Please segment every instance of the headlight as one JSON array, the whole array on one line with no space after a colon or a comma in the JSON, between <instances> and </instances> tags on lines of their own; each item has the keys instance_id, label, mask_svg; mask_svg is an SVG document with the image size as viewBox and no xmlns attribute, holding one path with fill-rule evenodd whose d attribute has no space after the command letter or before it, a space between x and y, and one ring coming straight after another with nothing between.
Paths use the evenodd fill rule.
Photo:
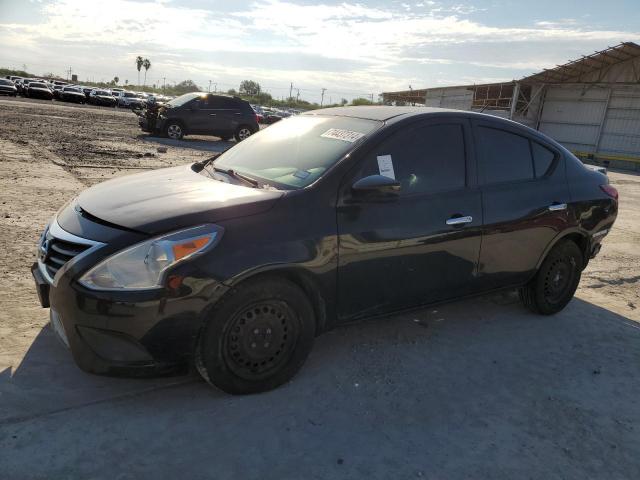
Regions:
<instances>
[{"instance_id":1,"label":"headlight","mask_svg":"<svg viewBox=\"0 0 640 480\"><path fill-rule=\"evenodd\" d=\"M181 262L203 253L218 243L223 233L223 228L215 225L202 225L151 239L121 251L103 260L81 277L80 283L88 288L96 290L130 290L152 289L161 287L166 271Z\"/></svg>"}]
</instances>

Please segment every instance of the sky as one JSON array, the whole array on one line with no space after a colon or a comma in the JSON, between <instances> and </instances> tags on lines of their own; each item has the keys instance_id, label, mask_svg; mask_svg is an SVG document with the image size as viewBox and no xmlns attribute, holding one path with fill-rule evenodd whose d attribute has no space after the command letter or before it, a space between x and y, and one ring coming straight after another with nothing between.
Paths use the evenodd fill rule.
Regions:
<instances>
[{"instance_id":1,"label":"sky","mask_svg":"<svg viewBox=\"0 0 640 480\"><path fill-rule=\"evenodd\" d=\"M148 84L175 83L189 78L205 89L229 90L245 79L254 80L275 97L287 97L293 82L293 95L309 101L320 101L322 88L326 89L324 102L373 95L386 91L513 80L625 41L640 42L640 0L530 0L480 0L467 2L442 0L364 1L252 0L248 1L174 0L0 0L0 67L23 68L40 75L51 72L64 77L69 67L81 80L108 81L115 77L137 84L138 74L134 59L140 54L152 63L146 79Z\"/></svg>"}]
</instances>

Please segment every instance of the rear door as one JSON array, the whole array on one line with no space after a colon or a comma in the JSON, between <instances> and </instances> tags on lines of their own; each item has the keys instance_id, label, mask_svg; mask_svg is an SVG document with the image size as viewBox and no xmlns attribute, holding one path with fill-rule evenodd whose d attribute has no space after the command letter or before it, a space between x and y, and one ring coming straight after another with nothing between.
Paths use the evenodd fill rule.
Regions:
<instances>
[{"instance_id":1,"label":"rear door","mask_svg":"<svg viewBox=\"0 0 640 480\"><path fill-rule=\"evenodd\" d=\"M211 107L211 115L214 121L211 125L212 129L210 133L216 135L230 135L234 133L238 125L241 118L241 112L239 102L235 99L222 96L211 95L209 99L209 103Z\"/></svg>"},{"instance_id":2,"label":"rear door","mask_svg":"<svg viewBox=\"0 0 640 480\"><path fill-rule=\"evenodd\" d=\"M397 131L364 154L354 172L347 176L339 194L337 213L339 240L339 313L343 320L464 295L477 289L475 278L480 247L482 219L481 194L475 182L470 123L453 117L438 121L419 121ZM395 177L401 184L400 194L393 199L360 198L350 190L354 182L367 176L381 174Z\"/></svg>"},{"instance_id":3,"label":"rear door","mask_svg":"<svg viewBox=\"0 0 640 480\"><path fill-rule=\"evenodd\" d=\"M484 224L479 266L479 273L486 288L494 288L518 284L528 280L534 272L539 259L552 239L568 225L567 205L570 200L562 154L554 146L516 126L512 127L503 123L488 121L473 121L474 133L478 152L479 176L482 187L482 199L484 210Z\"/></svg>"}]
</instances>

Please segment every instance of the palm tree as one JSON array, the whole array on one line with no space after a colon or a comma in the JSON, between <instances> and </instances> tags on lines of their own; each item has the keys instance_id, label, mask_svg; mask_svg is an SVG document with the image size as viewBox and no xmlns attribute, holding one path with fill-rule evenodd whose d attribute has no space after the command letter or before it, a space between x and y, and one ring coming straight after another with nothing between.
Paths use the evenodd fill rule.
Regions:
<instances>
[{"instance_id":1,"label":"palm tree","mask_svg":"<svg viewBox=\"0 0 640 480\"><path fill-rule=\"evenodd\" d=\"M151 62L148 60L150 59L144 59L143 64L144 69L145 69L144 80L144 84L146 87L146 77L148 69L151 68Z\"/></svg>"},{"instance_id":2,"label":"palm tree","mask_svg":"<svg viewBox=\"0 0 640 480\"><path fill-rule=\"evenodd\" d=\"M140 71L144 63L144 59L140 56L137 56L135 61L138 72L138 84L139 86L139 81Z\"/></svg>"}]
</instances>

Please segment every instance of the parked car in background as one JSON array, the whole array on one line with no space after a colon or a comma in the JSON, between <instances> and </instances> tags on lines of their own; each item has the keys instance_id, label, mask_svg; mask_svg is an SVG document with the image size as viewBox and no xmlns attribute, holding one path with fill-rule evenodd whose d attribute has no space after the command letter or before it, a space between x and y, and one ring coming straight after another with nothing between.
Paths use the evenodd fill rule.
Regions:
<instances>
[{"instance_id":1,"label":"parked car in background","mask_svg":"<svg viewBox=\"0 0 640 480\"><path fill-rule=\"evenodd\" d=\"M6 79L0 79L0 95L17 96L17 89L13 81Z\"/></svg>"},{"instance_id":2,"label":"parked car in background","mask_svg":"<svg viewBox=\"0 0 640 480\"><path fill-rule=\"evenodd\" d=\"M506 288L518 288L524 305L535 313L549 315L561 311L573 298L583 271L614 224L618 209L618 194L605 175L587 168L563 146L537 131L497 117L470 112L416 107L349 107L318 110L279 122L215 157L202 162L113 179L84 191L53 218L41 236L37 261L31 268L42 306L49 307L53 330L71 351L77 364L88 373L137 375L166 373L192 363L207 382L236 395L271 390L290 380L303 365L318 334L347 322ZM184 107L204 96L178 97L172 108Z\"/></svg>"},{"instance_id":3,"label":"parked car in background","mask_svg":"<svg viewBox=\"0 0 640 480\"><path fill-rule=\"evenodd\" d=\"M53 95L54 99L59 100L60 98L60 94L64 88L63 85L53 85L53 87L51 88Z\"/></svg>"},{"instance_id":4,"label":"parked car in background","mask_svg":"<svg viewBox=\"0 0 640 480\"><path fill-rule=\"evenodd\" d=\"M37 98L49 100L53 100L53 94L44 82L39 82L29 82L25 92L25 95L30 98Z\"/></svg>"},{"instance_id":5,"label":"parked car in background","mask_svg":"<svg viewBox=\"0 0 640 480\"><path fill-rule=\"evenodd\" d=\"M95 89L95 87L87 86L86 86L79 86L82 90L85 95L86 100L88 103L91 92Z\"/></svg>"},{"instance_id":6,"label":"parked car in background","mask_svg":"<svg viewBox=\"0 0 640 480\"><path fill-rule=\"evenodd\" d=\"M144 101L137 93L128 91L123 91L118 94L117 100L117 106L125 108L138 109L142 108L146 105Z\"/></svg>"},{"instance_id":7,"label":"parked car in background","mask_svg":"<svg viewBox=\"0 0 640 480\"><path fill-rule=\"evenodd\" d=\"M164 104L159 108L156 116L148 116L145 111L140 114L139 124L143 130L151 132L158 132L172 139L180 139L185 135L193 134L212 135L219 137L223 140L228 140L233 137L240 142L259 130L256 114L248 102L238 97L196 92L183 95Z\"/></svg>"},{"instance_id":8,"label":"parked car in background","mask_svg":"<svg viewBox=\"0 0 640 480\"><path fill-rule=\"evenodd\" d=\"M263 123L269 125L277 122L281 120L282 120L283 117L279 114L272 110L267 109L263 109Z\"/></svg>"},{"instance_id":9,"label":"parked car in background","mask_svg":"<svg viewBox=\"0 0 640 480\"><path fill-rule=\"evenodd\" d=\"M18 88L18 93L23 96L26 96L26 93L29 83L37 81L36 79L30 78L23 78L18 82L20 83L16 83L16 87Z\"/></svg>"},{"instance_id":10,"label":"parked car in background","mask_svg":"<svg viewBox=\"0 0 640 480\"><path fill-rule=\"evenodd\" d=\"M113 97L117 98L119 96L120 92L123 92L124 90L125 89L117 88L111 88L110 91Z\"/></svg>"},{"instance_id":11,"label":"parked car in background","mask_svg":"<svg viewBox=\"0 0 640 480\"><path fill-rule=\"evenodd\" d=\"M82 89L78 87L64 87L59 94L59 98L61 101L68 102L84 104L86 101L86 97Z\"/></svg>"},{"instance_id":12,"label":"parked car in background","mask_svg":"<svg viewBox=\"0 0 640 480\"><path fill-rule=\"evenodd\" d=\"M90 93L89 98L89 103L95 105L111 107L116 107L117 101L112 95L110 91L106 90L97 89L93 89Z\"/></svg>"}]
</instances>

